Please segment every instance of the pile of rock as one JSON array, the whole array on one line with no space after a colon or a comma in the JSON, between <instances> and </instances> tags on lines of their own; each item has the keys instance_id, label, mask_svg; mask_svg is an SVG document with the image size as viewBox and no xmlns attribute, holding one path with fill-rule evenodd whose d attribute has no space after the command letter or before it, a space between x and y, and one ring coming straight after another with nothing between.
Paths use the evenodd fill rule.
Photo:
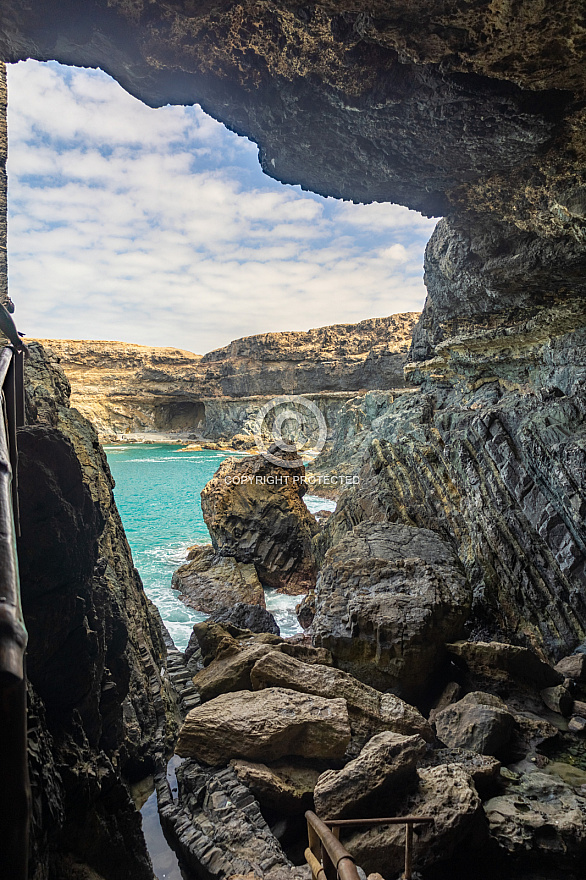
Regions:
<instances>
[{"instance_id":1,"label":"pile of rock","mask_svg":"<svg viewBox=\"0 0 586 880\"><path fill-rule=\"evenodd\" d=\"M291 833L300 833L303 811L313 809L323 818L353 819L408 815L431 817L434 821L416 828L414 858L419 869L463 855L481 845L488 859L512 858L519 869L536 860L553 858L569 868L586 855L586 786L586 773L564 781L546 756L544 745L554 743L568 721L547 707L547 690L577 688L577 681L562 678L570 660L554 669L526 648L497 643L456 642L446 646L458 679L446 685L428 719L398 696L379 691L336 666L329 650L289 642L273 634L241 630L230 623L208 621L193 628L203 666L192 679L203 703L187 714L175 750L184 760L180 775L180 846L189 848L188 863L219 880L233 874L296 877L289 855L304 851L301 841L291 848ZM343 831L342 842L366 872L384 871L387 878L401 869L404 857L404 828L386 825Z\"/></svg>"}]
</instances>

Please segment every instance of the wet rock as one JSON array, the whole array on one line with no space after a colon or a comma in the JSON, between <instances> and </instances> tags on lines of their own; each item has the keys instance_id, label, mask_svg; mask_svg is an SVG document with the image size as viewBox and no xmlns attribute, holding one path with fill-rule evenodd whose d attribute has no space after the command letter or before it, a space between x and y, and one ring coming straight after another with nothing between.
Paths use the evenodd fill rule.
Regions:
<instances>
[{"instance_id":1,"label":"wet rock","mask_svg":"<svg viewBox=\"0 0 586 880\"><path fill-rule=\"evenodd\" d=\"M509 677L539 690L560 684L563 677L557 667L553 668L537 656L534 652L527 648L499 642L478 642L458 641L447 646L450 653L460 658L474 675L495 681L503 681Z\"/></svg>"},{"instance_id":2,"label":"wet rock","mask_svg":"<svg viewBox=\"0 0 586 880\"><path fill-rule=\"evenodd\" d=\"M269 688L260 693L244 691L222 695L190 712L181 728L175 751L181 757L193 757L208 764L217 765L237 757L258 761L276 760L285 756L297 755L307 758L339 759L343 756L350 740L350 729L345 699L326 699L279 688Z\"/></svg>"},{"instance_id":3,"label":"wet rock","mask_svg":"<svg viewBox=\"0 0 586 880\"><path fill-rule=\"evenodd\" d=\"M570 860L583 858L586 853L586 798L576 795L572 789L558 777L535 771L521 776L518 782L510 784L506 794L491 799L483 806L489 822L491 836L505 851L517 855L531 855L535 857L551 859L553 864L565 863Z\"/></svg>"},{"instance_id":4,"label":"wet rock","mask_svg":"<svg viewBox=\"0 0 586 880\"><path fill-rule=\"evenodd\" d=\"M331 650L339 666L367 683L383 689L399 686L409 693L426 687L445 655L445 644L459 635L469 610L471 594L460 565L449 546L431 531L408 526L366 521L360 524L328 551L320 576L316 592L316 615L312 626L314 642Z\"/></svg>"},{"instance_id":5,"label":"wet rock","mask_svg":"<svg viewBox=\"0 0 586 880\"><path fill-rule=\"evenodd\" d=\"M219 556L211 545L197 545L190 548L188 554L188 562L174 572L172 580L172 587L179 591L181 600L196 610L208 614L225 611L237 604L257 605L264 609L265 605L264 592L253 565L241 563L232 558L226 558Z\"/></svg>"},{"instance_id":6,"label":"wet rock","mask_svg":"<svg viewBox=\"0 0 586 880\"><path fill-rule=\"evenodd\" d=\"M473 692L437 714L436 719L437 737L449 748L469 749L482 755L501 755L510 743L514 728L514 719L504 703L498 697L480 692Z\"/></svg>"},{"instance_id":7,"label":"wet rock","mask_svg":"<svg viewBox=\"0 0 586 880\"><path fill-rule=\"evenodd\" d=\"M570 715L573 707L573 698L567 689L562 685L556 685L558 686L546 688L541 691L541 697L545 705L552 711L565 716Z\"/></svg>"},{"instance_id":8,"label":"wet rock","mask_svg":"<svg viewBox=\"0 0 586 880\"><path fill-rule=\"evenodd\" d=\"M252 604L238 603L233 606L212 614L210 619L217 623L230 623L241 629L248 630L255 633L267 633L279 636L280 630L272 614L259 604Z\"/></svg>"},{"instance_id":9,"label":"wet rock","mask_svg":"<svg viewBox=\"0 0 586 880\"><path fill-rule=\"evenodd\" d=\"M295 612L299 623L304 630L310 630L315 614L315 593L312 592L305 596L302 600L295 608Z\"/></svg>"},{"instance_id":10,"label":"wet rock","mask_svg":"<svg viewBox=\"0 0 586 880\"><path fill-rule=\"evenodd\" d=\"M289 467L279 467L259 455L240 460L226 459L202 492L201 500L203 516L210 533L214 548L221 557L230 557L240 563L254 565L262 584L293 594L306 593L314 588L317 570L313 552L312 538L320 529L302 500L307 488L303 481L305 470L302 464ZM295 463L299 461L295 453L289 453Z\"/></svg>"},{"instance_id":11,"label":"wet rock","mask_svg":"<svg viewBox=\"0 0 586 880\"><path fill-rule=\"evenodd\" d=\"M416 867L420 869L449 858L471 834L479 834L480 846L482 842L482 816L480 799L470 778L463 768L455 764L449 764L417 770L418 783L416 790L405 797L394 815L431 816L434 820L433 824L418 826L414 844L413 860ZM403 869L404 861L405 832L403 826L377 826L369 830L352 833L343 843L366 872L374 871L384 865L385 875L389 876Z\"/></svg>"},{"instance_id":12,"label":"wet rock","mask_svg":"<svg viewBox=\"0 0 586 880\"><path fill-rule=\"evenodd\" d=\"M586 682L586 652L578 652L566 657L565 657L556 664L555 669L565 678L569 678L581 683Z\"/></svg>"},{"instance_id":13,"label":"wet rock","mask_svg":"<svg viewBox=\"0 0 586 880\"><path fill-rule=\"evenodd\" d=\"M383 732L371 738L357 757L339 771L328 770L319 777L314 792L315 810L318 815L329 819L356 818L389 814L390 805L400 800L406 789L414 787L417 783L416 768L418 762L426 752L426 742L419 736L404 736L390 732Z\"/></svg>"},{"instance_id":14,"label":"wet rock","mask_svg":"<svg viewBox=\"0 0 586 880\"><path fill-rule=\"evenodd\" d=\"M230 762L240 780L247 786L257 799L263 809L287 815L298 815L313 807L313 792L321 771L312 767L282 761L273 763L269 766L263 763L256 763L237 759Z\"/></svg>"},{"instance_id":15,"label":"wet rock","mask_svg":"<svg viewBox=\"0 0 586 880\"><path fill-rule=\"evenodd\" d=\"M367 739L375 733L386 730L402 734L419 734L426 740L430 740L432 736L430 727L419 711L392 694L382 694L359 681L349 674L336 669L317 664L309 665L294 658L277 653L271 653L260 658L255 664L250 675L252 686L255 690L271 687L282 687L301 692L331 698L340 697L346 700L355 747L359 750Z\"/></svg>"}]
</instances>

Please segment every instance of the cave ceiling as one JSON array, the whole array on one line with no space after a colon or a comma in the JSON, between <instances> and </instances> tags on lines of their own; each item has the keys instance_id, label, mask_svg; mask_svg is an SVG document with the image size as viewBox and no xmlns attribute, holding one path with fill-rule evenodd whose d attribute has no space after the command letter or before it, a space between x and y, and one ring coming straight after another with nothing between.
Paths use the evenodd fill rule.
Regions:
<instances>
[{"instance_id":1,"label":"cave ceiling","mask_svg":"<svg viewBox=\"0 0 586 880\"><path fill-rule=\"evenodd\" d=\"M584 4L575 0L540 2L403 0L398 2L343 0L307 5L270 0L236 3L225 0L64 0L1 0L0 46L5 61L32 58L105 69L128 91L151 106L198 103L215 118L258 143L262 168L272 177L329 196L360 201L393 201L430 215L484 213L540 234L583 236L586 210Z\"/></svg>"}]
</instances>

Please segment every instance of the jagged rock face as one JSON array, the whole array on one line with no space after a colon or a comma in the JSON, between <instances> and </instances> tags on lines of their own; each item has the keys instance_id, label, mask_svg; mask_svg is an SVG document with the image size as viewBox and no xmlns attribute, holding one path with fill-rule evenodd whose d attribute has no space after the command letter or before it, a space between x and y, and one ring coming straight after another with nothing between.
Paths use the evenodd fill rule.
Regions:
<instances>
[{"instance_id":1,"label":"jagged rock face","mask_svg":"<svg viewBox=\"0 0 586 880\"><path fill-rule=\"evenodd\" d=\"M507 362L508 380L516 380L513 372L538 366L541 347L550 337L585 325L584 296L586 292L586 256L582 235L566 237L559 233L545 238L489 218L456 218L440 220L427 245L425 256L425 280L429 293L421 318L414 330L411 359L417 361L433 357L439 343L461 336L477 337L483 331L497 330L497 336L505 336L511 326L520 328L519 338L511 340L524 356L518 364L511 363L510 351ZM536 318L545 309L553 309L552 316L539 335L538 326L523 334L522 323ZM489 364L488 352L480 350L475 358L479 364L482 359ZM501 337L500 345L489 354L498 355L506 343Z\"/></svg>"},{"instance_id":2,"label":"jagged rock face","mask_svg":"<svg viewBox=\"0 0 586 880\"><path fill-rule=\"evenodd\" d=\"M222 557L232 557L238 562L254 565L262 584L293 594L301 594L314 588L317 571L313 553L312 540L319 527L302 500L307 488L303 481L305 471L304 466L280 467L258 455L245 459L226 459L201 493L202 512L216 552Z\"/></svg>"},{"instance_id":3,"label":"jagged rock face","mask_svg":"<svg viewBox=\"0 0 586 880\"><path fill-rule=\"evenodd\" d=\"M257 413L269 397L287 394L318 395L317 404L329 420L351 392L377 388L402 388L405 384L403 371L418 313L406 313L383 318L368 319L355 325L335 325L305 332L263 334L236 340L228 346L202 356L171 348L157 348L113 342L64 340L41 340L51 358L63 368L72 386L72 404L91 420L103 437L110 437L118 433L186 432L212 439L228 439L241 432L250 432Z\"/></svg>"},{"instance_id":4,"label":"jagged rock face","mask_svg":"<svg viewBox=\"0 0 586 880\"><path fill-rule=\"evenodd\" d=\"M573 174L585 149L578 102L584 91L583 40L579 10L570 0L558 4L530 2L522 7L471 5L455 0L438 9L433 0L393 3L378 2L367 11L353 0L320 6L221 2L210 2L194 7L165 0L149 4L100 0L90 6L74 0L58 7L49 2L23 6L13 1L6 4L0 45L5 58L57 58L65 63L96 64L109 71L130 91L152 105L197 102L225 123L261 144L262 167L273 176L328 195L365 200L393 200L436 215L448 212L449 204L515 215L502 181L528 204L523 219L539 225L572 223L575 195L563 196L578 184ZM554 195L540 218L544 177ZM565 216L554 206L568 202Z\"/></svg>"},{"instance_id":5,"label":"jagged rock face","mask_svg":"<svg viewBox=\"0 0 586 880\"><path fill-rule=\"evenodd\" d=\"M112 480L93 427L68 405L68 387L63 373L50 367L38 345L32 343L26 364L27 426L19 432L21 532L19 551L23 607L29 632L28 671L31 684L31 763L35 800L32 851L37 880L44 880L49 864L67 874L69 860L88 866L107 880L119 880L130 875L151 880L152 871L141 833L140 820L122 779L150 771L154 754L165 747L165 690L159 674L166 654L157 618L143 592L112 496Z\"/></svg>"}]
</instances>

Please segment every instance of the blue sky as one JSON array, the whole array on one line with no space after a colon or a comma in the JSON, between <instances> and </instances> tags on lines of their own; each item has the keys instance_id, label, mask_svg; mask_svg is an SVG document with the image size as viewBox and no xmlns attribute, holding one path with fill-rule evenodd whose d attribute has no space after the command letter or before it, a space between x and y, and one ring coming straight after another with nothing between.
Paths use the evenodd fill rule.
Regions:
<instances>
[{"instance_id":1,"label":"blue sky","mask_svg":"<svg viewBox=\"0 0 586 880\"><path fill-rule=\"evenodd\" d=\"M147 108L103 72L28 61L9 66L9 282L18 328L36 337L112 339L149 345L174 346L201 353L217 348L240 336L271 331L298 330L421 309L425 295L422 277L423 248L436 222L404 208L386 204L358 205L324 198L273 181L260 171L255 144L232 133L195 107Z\"/></svg>"}]
</instances>

